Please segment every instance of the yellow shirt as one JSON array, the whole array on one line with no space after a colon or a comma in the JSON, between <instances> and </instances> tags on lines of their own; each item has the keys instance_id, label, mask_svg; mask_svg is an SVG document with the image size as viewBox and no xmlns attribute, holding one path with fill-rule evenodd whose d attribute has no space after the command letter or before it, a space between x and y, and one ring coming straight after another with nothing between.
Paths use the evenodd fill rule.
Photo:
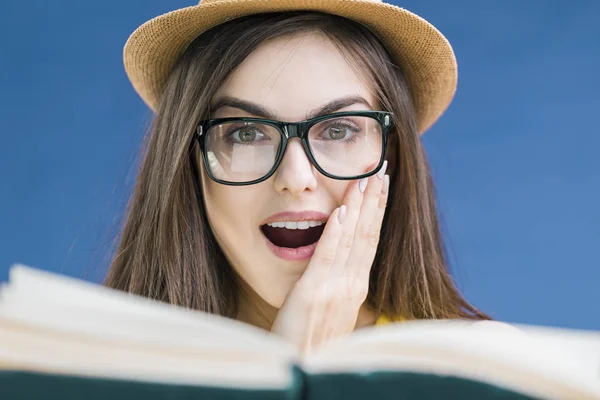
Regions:
<instances>
[{"instance_id":1,"label":"yellow shirt","mask_svg":"<svg viewBox=\"0 0 600 400\"><path fill-rule=\"evenodd\" d=\"M393 319L388 317L388 316L381 314L376 321L375 325L377 326L384 325L394 322L403 322L404 320L404 318L400 317L393 318Z\"/></svg>"}]
</instances>

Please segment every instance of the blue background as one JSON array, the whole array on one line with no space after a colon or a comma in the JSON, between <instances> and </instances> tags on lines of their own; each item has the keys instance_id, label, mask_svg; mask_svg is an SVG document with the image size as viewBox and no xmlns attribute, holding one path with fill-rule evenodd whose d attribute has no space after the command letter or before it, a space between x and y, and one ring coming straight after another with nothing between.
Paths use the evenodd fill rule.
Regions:
<instances>
[{"instance_id":1,"label":"blue background","mask_svg":"<svg viewBox=\"0 0 600 400\"><path fill-rule=\"evenodd\" d=\"M459 89L452 105L442 119L423 137L437 184L442 217L456 281L470 301L500 320L600 330L600 209L600 136L597 125L600 106L600 1L558 0L433 1L405 0L401 5L429 20L446 35L455 48L459 64ZM122 47L129 34L141 23L166 11L194 4L193 0L61 1L4 1L0 3L0 250L0 281L7 279L10 264L18 262L95 281L102 278L109 260L110 241L131 187L138 149L150 112L131 88L122 65Z\"/></svg>"}]
</instances>

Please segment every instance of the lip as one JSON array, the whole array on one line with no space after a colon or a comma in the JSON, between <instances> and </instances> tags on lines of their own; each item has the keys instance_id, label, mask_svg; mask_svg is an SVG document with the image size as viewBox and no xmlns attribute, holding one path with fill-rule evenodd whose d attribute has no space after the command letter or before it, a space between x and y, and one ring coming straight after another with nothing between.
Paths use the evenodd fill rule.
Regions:
<instances>
[{"instance_id":1,"label":"lip","mask_svg":"<svg viewBox=\"0 0 600 400\"><path fill-rule=\"evenodd\" d=\"M314 253L315 250L318 243L318 241L314 243L309 245L296 248L289 248L281 247L274 245L263 233L263 237L269 250L276 256L285 260L292 261L300 261L310 259Z\"/></svg>"},{"instance_id":2,"label":"lip","mask_svg":"<svg viewBox=\"0 0 600 400\"><path fill-rule=\"evenodd\" d=\"M309 210L310 211L294 212L290 211L277 213L272 215L263 221L260 226L270 223L277 222L300 221L320 221L325 222L329 219L329 215L322 212L315 211Z\"/></svg>"},{"instance_id":3,"label":"lip","mask_svg":"<svg viewBox=\"0 0 600 400\"><path fill-rule=\"evenodd\" d=\"M260 230L268 248L276 256L285 260L292 261L300 261L310 259L314 253L318 242L297 248L289 248L276 246L267 238L261 230ZM329 218L329 215L318 211L311 211L293 212L289 211L274 214L264 220L261 226L274 222L301 221L321 221L326 223Z\"/></svg>"}]
</instances>

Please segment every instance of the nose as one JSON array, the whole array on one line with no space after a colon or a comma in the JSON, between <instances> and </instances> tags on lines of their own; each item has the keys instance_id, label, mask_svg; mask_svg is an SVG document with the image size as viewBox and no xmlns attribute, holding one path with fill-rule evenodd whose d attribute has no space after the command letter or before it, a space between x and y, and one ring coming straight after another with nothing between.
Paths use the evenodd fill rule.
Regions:
<instances>
[{"instance_id":1,"label":"nose","mask_svg":"<svg viewBox=\"0 0 600 400\"><path fill-rule=\"evenodd\" d=\"M307 190L311 191L315 190L317 186L316 171L309 159L299 139L293 138L289 140L282 160L275 174L274 184L276 192L283 193L287 192L296 197Z\"/></svg>"}]
</instances>

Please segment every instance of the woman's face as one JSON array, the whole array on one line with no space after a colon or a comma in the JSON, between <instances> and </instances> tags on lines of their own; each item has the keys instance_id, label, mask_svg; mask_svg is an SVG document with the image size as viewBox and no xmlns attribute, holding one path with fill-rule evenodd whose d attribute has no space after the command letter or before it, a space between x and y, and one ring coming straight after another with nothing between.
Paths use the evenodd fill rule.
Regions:
<instances>
[{"instance_id":1,"label":"woman's face","mask_svg":"<svg viewBox=\"0 0 600 400\"><path fill-rule=\"evenodd\" d=\"M210 180L202 164L203 190L208 218L215 237L232 266L248 287L270 305L278 309L306 268L315 245L304 245L306 241L315 241L323 227L309 227L325 222L334 209L342 204L345 192L350 182L326 178L312 166L299 140L293 137L289 142L279 168L268 180L250 186L226 186ZM243 62L216 94L214 102L223 105L213 111L212 118L235 117L266 117L251 113L249 108L239 103L257 105L280 121L293 122L305 120L316 110L343 99L354 99L328 112L378 109L372 91L347 63L335 46L325 36L318 34L305 34L282 38L264 43ZM266 223L286 222L289 226L264 228ZM295 249L274 245L268 237L278 243L292 245ZM311 220L295 225L293 221L307 220Z\"/></svg>"}]
</instances>

